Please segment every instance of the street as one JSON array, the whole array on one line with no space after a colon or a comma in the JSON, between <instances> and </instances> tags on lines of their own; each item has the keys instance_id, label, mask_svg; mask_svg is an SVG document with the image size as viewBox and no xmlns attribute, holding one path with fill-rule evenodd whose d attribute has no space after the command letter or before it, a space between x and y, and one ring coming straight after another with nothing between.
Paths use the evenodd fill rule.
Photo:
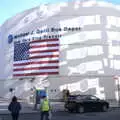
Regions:
<instances>
[{"instance_id":1,"label":"street","mask_svg":"<svg viewBox=\"0 0 120 120\"><path fill-rule=\"evenodd\" d=\"M120 108L113 108L115 109L111 109L107 112L92 112L80 114L78 113L70 113L62 111L60 112L54 112L51 120L119 120L120 118ZM21 113L20 116L19 120L40 120L40 113L38 112L34 113L36 112L32 113ZM0 120L11 120L11 118L10 114L1 114L0 116Z\"/></svg>"},{"instance_id":2,"label":"street","mask_svg":"<svg viewBox=\"0 0 120 120\"><path fill-rule=\"evenodd\" d=\"M77 113L69 113L65 111L64 110L64 103L58 102L53 102L52 104L51 102L53 112L52 115L52 119L50 120L119 120L120 118L120 107L119 109L115 103L114 104L110 104L110 110L109 108L108 112L90 112L81 114ZM20 114L19 120L40 120L40 116L39 107L37 111L33 110L33 105L28 104L24 103L20 103L22 104L22 110ZM11 120L10 112L7 109L9 102L1 101L0 104L0 120Z\"/></svg>"}]
</instances>

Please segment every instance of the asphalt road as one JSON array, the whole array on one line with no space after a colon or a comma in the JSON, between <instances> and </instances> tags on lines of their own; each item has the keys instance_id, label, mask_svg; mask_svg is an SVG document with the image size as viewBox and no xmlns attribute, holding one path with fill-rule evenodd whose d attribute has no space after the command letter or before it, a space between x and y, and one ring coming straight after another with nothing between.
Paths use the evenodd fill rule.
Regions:
<instances>
[{"instance_id":1,"label":"asphalt road","mask_svg":"<svg viewBox=\"0 0 120 120\"><path fill-rule=\"evenodd\" d=\"M116 109L112 109L107 112L92 112L80 114L78 113L70 113L62 111L60 112L54 112L51 120L120 120L120 108L114 108ZM40 113L38 112L34 113L21 113L20 116L19 120L40 120ZM1 113L0 118L0 120L11 120L11 118L10 114L4 114L2 115Z\"/></svg>"}]
</instances>

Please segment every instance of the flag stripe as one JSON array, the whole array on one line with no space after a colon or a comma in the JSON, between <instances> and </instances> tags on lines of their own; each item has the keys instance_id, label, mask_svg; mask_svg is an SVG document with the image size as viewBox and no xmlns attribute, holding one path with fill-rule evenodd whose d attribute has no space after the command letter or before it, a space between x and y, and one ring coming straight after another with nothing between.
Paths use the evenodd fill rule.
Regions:
<instances>
[{"instance_id":1,"label":"flag stripe","mask_svg":"<svg viewBox=\"0 0 120 120\"><path fill-rule=\"evenodd\" d=\"M58 60L59 61L58 57L52 57L50 58L44 58L38 59L34 59L28 60L30 59L26 60L18 61L14 61L14 64L18 64L30 62L34 62L47 61Z\"/></svg>"},{"instance_id":2,"label":"flag stripe","mask_svg":"<svg viewBox=\"0 0 120 120\"><path fill-rule=\"evenodd\" d=\"M54 41L52 42L42 42L38 43L40 42L34 43L30 43L30 47L37 46L48 45L59 44L59 41ZM49 47L50 47L50 46L49 45Z\"/></svg>"},{"instance_id":3,"label":"flag stripe","mask_svg":"<svg viewBox=\"0 0 120 120\"><path fill-rule=\"evenodd\" d=\"M58 72L46 72L42 73L32 73L20 74L13 74L14 77L18 77L27 76L33 76L46 75L55 75L56 73L56 75L60 73Z\"/></svg>"},{"instance_id":4,"label":"flag stripe","mask_svg":"<svg viewBox=\"0 0 120 120\"><path fill-rule=\"evenodd\" d=\"M58 47L45 47L43 48L32 48L29 50L30 52L35 51L40 51L51 50L58 49Z\"/></svg>"},{"instance_id":5,"label":"flag stripe","mask_svg":"<svg viewBox=\"0 0 120 120\"><path fill-rule=\"evenodd\" d=\"M17 64L16 62L14 65L15 66L22 66L29 65L38 64L42 64L55 63L59 63L59 60L53 60L51 61L38 61L34 62L36 61L30 62L26 62Z\"/></svg>"},{"instance_id":6,"label":"flag stripe","mask_svg":"<svg viewBox=\"0 0 120 120\"><path fill-rule=\"evenodd\" d=\"M33 73L46 72L58 72L58 68L56 69L57 68L53 69L46 69L34 70L25 70L24 73ZM23 71L14 71L15 74L20 73L18 74L23 74Z\"/></svg>"},{"instance_id":7,"label":"flag stripe","mask_svg":"<svg viewBox=\"0 0 120 120\"><path fill-rule=\"evenodd\" d=\"M34 46L30 45L30 48L38 48L51 47L55 47L60 45L58 44L44 44L46 45L42 44L44 45L38 45Z\"/></svg>"},{"instance_id":8,"label":"flag stripe","mask_svg":"<svg viewBox=\"0 0 120 120\"><path fill-rule=\"evenodd\" d=\"M31 64L24 66L25 65L18 66L14 66L14 69L21 68L26 68L39 67L43 67L47 66L45 67L54 66L58 66L58 63L47 63L49 64L43 63L45 64L32 64L31 66Z\"/></svg>"},{"instance_id":9,"label":"flag stripe","mask_svg":"<svg viewBox=\"0 0 120 120\"><path fill-rule=\"evenodd\" d=\"M48 42L55 42L59 40L57 39L45 39L41 40L34 40L29 43L35 43Z\"/></svg>"},{"instance_id":10,"label":"flag stripe","mask_svg":"<svg viewBox=\"0 0 120 120\"><path fill-rule=\"evenodd\" d=\"M37 56L29 57L29 59L35 59L46 58L59 57L59 55L46 55L42 56Z\"/></svg>"},{"instance_id":11,"label":"flag stripe","mask_svg":"<svg viewBox=\"0 0 120 120\"><path fill-rule=\"evenodd\" d=\"M49 52L37 53L32 54L31 52L30 57L35 56L39 56L52 55L58 55L59 54L58 50L57 52Z\"/></svg>"},{"instance_id":12,"label":"flag stripe","mask_svg":"<svg viewBox=\"0 0 120 120\"><path fill-rule=\"evenodd\" d=\"M50 50L42 50L32 51L28 52L31 54L35 53L39 53L50 52L55 52L59 50L57 49L52 49Z\"/></svg>"},{"instance_id":13,"label":"flag stripe","mask_svg":"<svg viewBox=\"0 0 120 120\"><path fill-rule=\"evenodd\" d=\"M13 71L17 71L28 70L35 70L48 69L55 69L59 67L57 66L46 66L44 67L35 67L25 68L21 68L13 69Z\"/></svg>"}]
</instances>

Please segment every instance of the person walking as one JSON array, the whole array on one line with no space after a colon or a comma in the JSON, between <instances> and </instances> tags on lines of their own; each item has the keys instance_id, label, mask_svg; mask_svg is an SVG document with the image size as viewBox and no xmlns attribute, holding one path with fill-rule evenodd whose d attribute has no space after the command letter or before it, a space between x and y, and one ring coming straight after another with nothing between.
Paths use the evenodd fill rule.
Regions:
<instances>
[{"instance_id":1,"label":"person walking","mask_svg":"<svg viewBox=\"0 0 120 120\"><path fill-rule=\"evenodd\" d=\"M51 107L49 101L46 96L43 96L43 99L41 100L40 107L41 115L41 119L39 120L44 120L45 117L45 120L49 120L49 113L51 109Z\"/></svg>"},{"instance_id":2,"label":"person walking","mask_svg":"<svg viewBox=\"0 0 120 120\"><path fill-rule=\"evenodd\" d=\"M8 110L11 112L12 120L18 120L19 116L19 113L21 109L21 104L17 101L17 97L15 96L13 96L12 100L8 107Z\"/></svg>"}]
</instances>

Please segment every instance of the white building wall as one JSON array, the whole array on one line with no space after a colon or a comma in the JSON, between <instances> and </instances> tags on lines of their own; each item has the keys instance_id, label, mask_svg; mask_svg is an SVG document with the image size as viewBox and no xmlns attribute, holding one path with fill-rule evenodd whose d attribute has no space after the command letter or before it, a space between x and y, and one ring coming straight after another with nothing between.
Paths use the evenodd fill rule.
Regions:
<instances>
[{"instance_id":1,"label":"white building wall","mask_svg":"<svg viewBox=\"0 0 120 120\"><path fill-rule=\"evenodd\" d=\"M67 32L63 31L61 32L57 32L57 34L62 34L62 37L60 39L60 60L59 67L60 65L59 71L60 71L58 76L49 76L46 78L49 82L48 89L49 97L58 99L62 96L61 91L67 87L71 92L71 93L75 92L83 94L93 94L98 96L102 98L111 99L116 99L116 89L117 89L115 81L112 77L120 74L119 70L120 68L119 64L120 60L119 47L120 41L119 43L120 35L119 37L120 27L119 29L120 23L120 7L116 5L116 6L109 3L99 2L94 1L82 2L77 1L73 2L66 2L58 4L46 5L42 5L39 7L29 10L17 15L6 22L2 27L1 33L3 34L2 41L2 45L0 49L3 50L0 54L3 56L1 60L0 65L3 69L2 72L0 69L0 76L1 80L6 80L0 83L4 84L4 88L0 94L1 95L5 95L9 93L7 84L11 83L11 86L17 88L20 83L24 87L26 83L31 84L30 81L13 81L17 78L12 78L13 71L12 73L13 65L13 43L8 44L7 38L9 34L13 34L13 35L38 29L43 29L43 27L51 28L52 27L56 28L71 27L76 27L80 26L82 31L75 31ZM32 83L37 87L37 80L40 79L38 87L42 86L41 80L45 78L39 77L34 77L37 79ZM21 96L21 93L17 92L18 96ZM29 92L31 87L27 87L30 89L25 90ZM22 88L23 92L26 88ZM24 96L30 96L25 94Z\"/></svg>"}]
</instances>

